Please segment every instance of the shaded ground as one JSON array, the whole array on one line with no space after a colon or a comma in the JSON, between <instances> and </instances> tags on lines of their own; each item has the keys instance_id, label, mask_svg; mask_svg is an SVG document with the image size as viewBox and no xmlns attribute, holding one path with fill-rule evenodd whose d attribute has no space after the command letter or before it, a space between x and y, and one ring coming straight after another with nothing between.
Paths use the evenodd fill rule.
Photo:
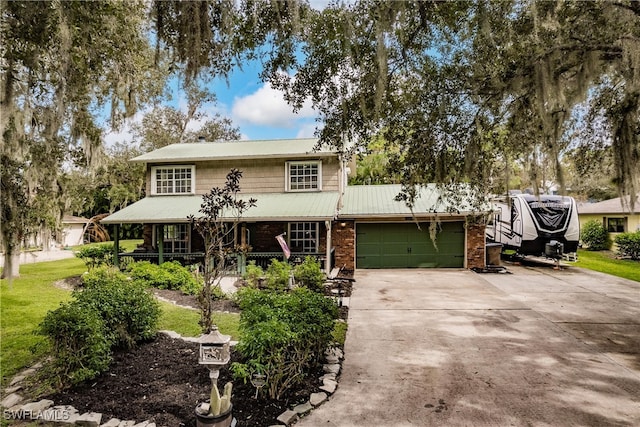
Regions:
<instances>
[{"instance_id":1,"label":"shaded ground","mask_svg":"<svg viewBox=\"0 0 640 427\"><path fill-rule=\"evenodd\" d=\"M161 334L153 341L145 344L132 351L116 353L110 370L98 378L66 391L46 396L57 404L72 405L81 412L91 411L103 413L103 423L113 417L123 420L134 420L138 422L150 420L161 426L171 427L184 426L195 426L194 410L197 403L207 399L210 391L209 371L198 363L198 345ZM304 383L288 393L279 401L268 401L261 398L255 400L255 387L235 381L232 400L234 417L238 420L237 426L265 426L276 424L276 417L294 405L305 402L311 393L317 392L320 384L318 379L322 374L321 368L309 375ZM220 388L232 378L227 368L221 371L219 381ZM236 360L236 355L232 354L231 363Z\"/></svg>"}]
</instances>

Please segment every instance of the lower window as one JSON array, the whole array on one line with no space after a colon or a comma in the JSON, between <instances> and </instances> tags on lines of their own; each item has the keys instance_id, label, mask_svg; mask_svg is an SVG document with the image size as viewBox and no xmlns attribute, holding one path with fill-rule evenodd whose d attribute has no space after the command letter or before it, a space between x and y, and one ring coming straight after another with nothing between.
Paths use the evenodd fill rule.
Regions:
<instances>
[{"instance_id":1,"label":"lower window","mask_svg":"<svg viewBox=\"0 0 640 427\"><path fill-rule=\"evenodd\" d=\"M292 252L316 253L318 249L318 223L314 222L300 222L298 223L290 223L289 228L289 244Z\"/></svg>"},{"instance_id":2,"label":"lower window","mask_svg":"<svg viewBox=\"0 0 640 427\"><path fill-rule=\"evenodd\" d=\"M625 218L607 218L607 231L610 232L620 233L625 232Z\"/></svg>"},{"instance_id":3,"label":"lower window","mask_svg":"<svg viewBox=\"0 0 640 427\"><path fill-rule=\"evenodd\" d=\"M185 253L189 252L189 224L176 224L172 225L164 225L163 246L164 253Z\"/></svg>"}]
</instances>

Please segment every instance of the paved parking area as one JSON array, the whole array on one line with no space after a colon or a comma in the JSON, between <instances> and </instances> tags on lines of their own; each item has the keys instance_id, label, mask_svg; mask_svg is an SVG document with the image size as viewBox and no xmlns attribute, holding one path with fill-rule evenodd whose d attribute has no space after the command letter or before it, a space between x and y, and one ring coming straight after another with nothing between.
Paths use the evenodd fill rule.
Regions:
<instances>
[{"instance_id":1,"label":"paved parking area","mask_svg":"<svg viewBox=\"0 0 640 427\"><path fill-rule=\"evenodd\" d=\"M510 274L479 274L463 270L360 270L352 297L342 377L338 389L331 399L299 422L301 426L640 426L640 283L575 268L558 271L546 268L509 267Z\"/></svg>"}]
</instances>

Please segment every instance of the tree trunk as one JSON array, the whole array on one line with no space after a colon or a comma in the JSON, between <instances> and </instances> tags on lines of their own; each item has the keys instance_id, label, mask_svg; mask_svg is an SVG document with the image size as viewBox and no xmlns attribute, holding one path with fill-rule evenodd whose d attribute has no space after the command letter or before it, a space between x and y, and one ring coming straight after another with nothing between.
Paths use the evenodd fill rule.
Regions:
<instances>
[{"instance_id":1,"label":"tree trunk","mask_svg":"<svg viewBox=\"0 0 640 427\"><path fill-rule=\"evenodd\" d=\"M2 274L0 278L4 279L7 278L10 280L15 277L19 277L20 253L19 251L18 253L11 256L5 256L3 262L3 269Z\"/></svg>"}]
</instances>

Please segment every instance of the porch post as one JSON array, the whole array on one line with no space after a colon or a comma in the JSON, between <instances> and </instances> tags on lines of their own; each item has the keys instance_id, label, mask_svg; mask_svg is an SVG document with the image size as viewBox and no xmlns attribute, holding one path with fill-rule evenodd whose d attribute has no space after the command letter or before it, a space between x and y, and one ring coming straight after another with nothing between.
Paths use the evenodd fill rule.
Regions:
<instances>
[{"instance_id":1,"label":"porch post","mask_svg":"<svg viewBox=\"0 0 640 427\"><path fill-rule=\"evenodd\" d=\"M157 234L158 248L158 265L162 264L164 261L163 257L164 243L164 226L161 224L157 226L157 230L158 236Z\"/></svg>"},{"instance_id":2,"label":"porch post","mask_svg":"<svg viewBox=\"0 0 640 427\"><path fill-rule=\"evenodd\" d=\"M119 268L119 242L120 226L119 224L115 224L114 237L114 249L113 260L114 266Z\"/></svg>"},{"instance_id":3,"label":"porch post","mask_svg":"<svg viewBox=\"0 0 640 427\"><path fill-rule=\"evenodd\" d=\"M332 268L331 263L331 227L332 221L328 220L330 221L325 221L326 233L327 233L326 238L326 250L325 271L328 276L329 275L331 271Z\"/></svg>"}]
</instances>

